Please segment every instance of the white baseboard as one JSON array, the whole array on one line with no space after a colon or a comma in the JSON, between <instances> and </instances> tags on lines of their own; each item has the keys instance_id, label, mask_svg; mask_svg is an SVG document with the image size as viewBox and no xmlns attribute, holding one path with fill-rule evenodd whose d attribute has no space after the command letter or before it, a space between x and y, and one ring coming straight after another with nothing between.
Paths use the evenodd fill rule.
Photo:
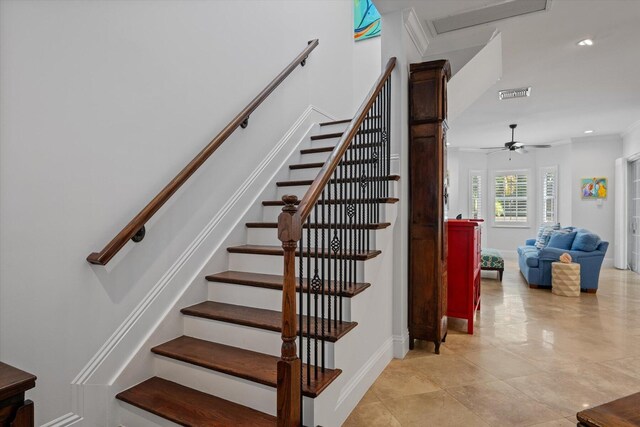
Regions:
<instances>
[{"instance_id":1,"label":"white baseboard","mask_svg":"<svg viewBox=\"0 0 640 427\"><path fill-rule=\"evenodd\" d=\"M409 350L409 335L407 330L404 335L395 335L391 338L393 338L393 357L397 359L404 359Z\"/></svg>"},{"instance_id":2,"label":"white baseboard","mask_svg":"<svg viewBox=\"0 0 640 427\"><path fill-rule=\"evenodd\" d=\"M75 425L79 426L84 419L80 416L73 413L69 413L62 416L44 424L40 427L64 427L68 426Z\"/></svg>"},{"instance_id":3,"label":"white baseboard","mask_svg":"<svg viewBox=\"0 0 640 427\"><path fill-rule=\"evenodd\" d=\"M386 367L393 357L393 337L389 337L367 361L344 387L337 401L335 413L344 421L357 405L367 391Z\"/></svg>"}]
</instances>

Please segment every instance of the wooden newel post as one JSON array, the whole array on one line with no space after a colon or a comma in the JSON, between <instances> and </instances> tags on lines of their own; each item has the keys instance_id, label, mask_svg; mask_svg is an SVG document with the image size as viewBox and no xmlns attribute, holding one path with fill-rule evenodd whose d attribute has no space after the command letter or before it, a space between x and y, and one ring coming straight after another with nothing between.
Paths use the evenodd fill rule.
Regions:
<instances>
[{"instance_id":1,"label":"wooden newel post","mask_svg":"<svg viewBox=\"0 0 640 427\"><path fill-rule=\"evenodd\" d=\"M284 250L284 278L282 298L282 338L281 357L277 365L277 425L283 427L297 427L301 425L301 362L297 355L296 346L297 329L296 324L296 296L295 251L302 232L300 217L296 208L297 197L292 195L286 195L281 199L286 203L278 219L278 236Z\"/></svg>"}]
</instances>

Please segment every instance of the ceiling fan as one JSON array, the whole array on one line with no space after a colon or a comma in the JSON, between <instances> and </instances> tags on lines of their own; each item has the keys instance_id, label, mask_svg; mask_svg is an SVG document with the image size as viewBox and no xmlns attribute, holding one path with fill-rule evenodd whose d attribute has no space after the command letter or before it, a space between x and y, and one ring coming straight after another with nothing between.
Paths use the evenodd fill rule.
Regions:
<instances>
[{"instance_id":1,"label":"ceiling fan","mask_svg":"<svg viewBox=\"0 0 640 427\"><path fill-rule=\"evenodd\" d=\"M486 154L491 154L495 152L502 151L506 150L510 152L515 152L519 154L523 154L527 153L524 143L514 140L514 134L517 124L510 124L509 126L511 129L512 137L511 141L505 143L503 147L487 147L481 148L487 150L494 150ZM526 145L526 147L533 148L550 148L552 145Z\"/></svg>"}]
</instances>

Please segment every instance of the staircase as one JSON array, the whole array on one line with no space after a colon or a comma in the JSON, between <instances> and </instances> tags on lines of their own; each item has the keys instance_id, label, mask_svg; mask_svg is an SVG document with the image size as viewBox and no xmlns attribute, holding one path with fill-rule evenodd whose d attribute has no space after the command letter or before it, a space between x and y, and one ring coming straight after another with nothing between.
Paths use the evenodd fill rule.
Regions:
<instances>
[{"instance_id":1,"label":"staircase","mask_svg":"<svg viewBox=\"0 0 640 427\"><path fill-rule=\"evenodd\" d=\"M247 244L226 248L229 255L228 270L206 276L209 286L209 300L181 309L184 320L184 335L152 348L156 376L119 393L116 397L124 408L140 408L122 419L124 425L158 425L163 418L163 425L204 426L251 426L276 425L276 393L280 347L279 334L283 332L282 294L285 278L282 274L285 251L277 238L278 216L285 205L284 200L263 200L263 222L246 222ZM342 374L335 346L359 327L353 316L352 302L368 292L375 292L370 283L356 279L347 286L338 286L333 280L324 278L319 288L314 280L304 276L300 278L298 265L296 289L304 314L298 317L298 348L316 348L305 357L301 350L300 357L304 362L301 369L303 408L314 407L308 401L320 398ZM312 147L299 150L301 162L288 165L290 180L276 182L278 197L294 194L302 199L351 120L341 120L319 124L320 133L310 137ZM379 233L391 227L392 215L387 212L399 199L381 194L360 203L374 203L379 212L375 219L355 226L337 221L331 224L308 222L302 226L304 235L326 230L337 232L352 228L367 235L367 241L376 242ZM366 250L344 251L342 257L357 264L357 277L364 277L367 263L381 255L381 250L372 245ZM318 246L317 236L315 245L302 246L295 255L331 264L331 251L328 243ZM340 309L334 305L334 315L338 309L340 320L320 316L318 307L311 309L311 297L322 296L322 312L326 308L330 316L332 301L339 302ZM340 167L355 167L378 161L370 158L352 158L341 160ZM382 146L383 142L366 137L366 142L354 142L348 150L355 152L366 147ZM329 181L330 185L348 185L357 178L337 177ZM398 180L398 175L385 174L381 177L380 188ZM345 205L346 199L320 200L330 210L332 205ZM322 357L318 354L318 341Z\"/></svg>"}]
</instances>

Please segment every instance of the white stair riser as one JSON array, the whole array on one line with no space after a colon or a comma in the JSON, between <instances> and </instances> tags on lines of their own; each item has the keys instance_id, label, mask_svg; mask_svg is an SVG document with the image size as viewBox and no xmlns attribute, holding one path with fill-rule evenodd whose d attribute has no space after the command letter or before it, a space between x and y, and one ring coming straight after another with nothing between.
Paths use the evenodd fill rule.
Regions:
<instances>
[{"instance_id":1,"label":"white stair riser","mask_svg":"<svg viewBox=\"0 0 640 427\"><path fill-rule=\"evenodd\" d=\"M281 200L282 196L292 194L298 196L299 199L302 199L309 187L307 184L303 186L287 186L277 187L277 200ZM389 197L396 197L398 184L397 181L387 181L389 185L388 189L389 191ZM345 198L348 198L351 190L345 190L344 195ZM356 193L356 195L360 193Z\"/></svg>"},{"instance_id":2,"label":"white stair riser","mask_svg":"<svg viewBox=\"0 0 640 427\"><path fill-rule=\"evenodd\" d=\"M251 381L218 372L180 361L156 355L154 359L156 375L166 379L197 390L273 415L276 413L276 389Z\"/></svg>"},{"instance_id":3,"label":"white stair riser","mask_svg":"<svg viewBox=\"0 0 640 427\"><path fill-rule=\"evenodd\" d=\"M263 206L263 215L262 220L265 222L276 222L279 215L282 211L282 206ZM387 222L385 218L391 218L391 215L389 215L389 210L392 204L386 203L382 203L380 206L380 211L379 222ZM333 209L334 205L329 205L332 209L331 213L333 220L335 217ZM276 229L273 229L276 235L277 235Z\"/></svg>"},{"instance_id":4,"label":"white stair riser","mask_svg":"<svg viewBox=\"0 0 640 427\"><path fill-rule=\"evenodd\" d=\"M289 170L289 180L307 180L311 179L312 180L316 178L319 171L320 171L320 167L315 168L293 169Z\"/></svg>"},{"instance_id":5,"label":"white stair riser","mask_svg":"<svg viewBox=\"0 0 640 427\"><path fill-rule=\"evenodd\" d=\"M185 335L222 344L228 345L275 356L280 356L282 340L280 332L277 332L219 321L190 316L185 316L184 323L184 331ZM340 342L336 343L318 341L319 352L322 344L324 344L325 352L325 366L328 368L335 368L334 356L335 346ZM303 338L303 349L306 349L307 343L307 339ZM296 342L297 349L301 348L299 347L299 338ZM314 347L314 339L311 340L312 350ZM312 357L312 363L316 362Z\"/></svg>"},{"instance_id":6,"label":"white stair riser","mask_svg":"<svg viewBox=\"0 0 640 427\"><path fill-rule=\"evenodd\" d=\"M320 165L319 167L308 168L298 169L289 169L289 179L292 180L315 179L321 169ZM374 175L376 171L374 170L373 165L366 165L367 167L366 171L368 175ZM345 176L348 173L344 172Z\"/></svg>"},{"instance_id":7,"label":"white stair riser","mask_svg":"<svg viewBox=\"0 0 640 427\"><path fill-rule=\"evenodd\" d=\"M218 282L209 282L209 300L224 303L280 311L282 310L282 291L271 289ZM342 309L343 319L349 321L350 319L350 298L342 298ZM325 313L329 314L329 306L331 306L331 313L334 313L335 305L335 300L334 296L329 303L329 296L325 294ZM307 314L307 296L305 292L303 295L303 314ZM314 294L310 294L312 313L314 312L315 308ZM321 309L322 296L318 295L318 300L319 312ZM296 297L296 305L299 306L299 299Z\"/></svg>"},{"instance_id":8,"label":"white stair riser","mask_svg":"<svg viewBox=\"0 0 640 427\"><path fill-rule=\"evenodd\" d=\"M332 151L321 151L323 152L309 153L300 153L300 159L290 164L303 163L307 163L326 162L330 155ZM318 141L312 141L311 148L331 147L338 143L336 139L335 142L327 142L330 140L320 140ZM351 151L348 155L348 159L355 158L356 154ZM368 156L369 150L366 155L363 150L357 157ZM379 147L380 149L385 148L383 147Z\"/></svg>"},{"instance_id":9,"label":"white stair riser","mask_svg":"<svg viewBox=\"0 0 640 427\"><path fill-rule=\"evenodd\" d=\"M229 270L236 271L242 271L254 273L275 274L282 275L284 267L283 260L283 256L264 255L252 254L229 253ZM363 281L363 263L366 261L355 261L356 281ZM299 264L296 260L295 267L297 276L299 273ZM322 260L325 264L325 271L328 271L328 260ZM307 266L305 261L303 268L306 272ZM335 271L333 267L333 259L331 269Z\"/></svg>"},{"instance_id":10,"label":"white stair riser","mask_svg":"<svg viewBox=\"0 0 640 427\"><path fill-rule=\"evenodd\" d=\"M348 123L343 123L327 125L319 126L318 130L314 133L318 134L321 134L337 132L343 132L348 127L349 123L347 122Z\"/></svg>"},{"instance_id":11,"label":"white stair riser","mask_svg":"<svg viewBox=\"0 0 640 427\"><path fill-rule=\"evenodd\" d=\"M330 154L329 150L326 152L313 153L303 154L301 152L299 164L300 163L308 163L325 162L328 158ZM320 147L320 145L317 146Z\"/></svg>"},{"instance_id":12,"label":"white stair riser","mask_svg":"<svg viewBox=\"0 0 640 427\"><path fill-rule=\"evenodd\" d=\"M271 228L247 228L247 243L254 245L277 245L281 243L277 236L277 229ZM335 231L325 230L325 238L324 247L322 244L322 230L318 229L318 247L330 248L330 242L334 235ZM359 232L356 237L352 237L351 232L341 238L348 249L352 240L355 247L362 238L366 246L366 235L362 236ZM376 249L376 234L377 230L367 230L365 231L369 236L369 249ZM315 230L311 229L311 239L312 247L315 247ZM304 232L305 246L307 245L307 232L305 228Z\"/></svg>"},{"instance_id":13,"label":"white stair riser","mask_svg":"<svg viewBox=\"0 0 640 427\"><path fill-rule=\"evenodd\" d=\"M124 402L118 401L119 408L118 413L120 416L118 425L126 427L179 427L179 425L149 412Z\"/></svg>"}]
</instances>

